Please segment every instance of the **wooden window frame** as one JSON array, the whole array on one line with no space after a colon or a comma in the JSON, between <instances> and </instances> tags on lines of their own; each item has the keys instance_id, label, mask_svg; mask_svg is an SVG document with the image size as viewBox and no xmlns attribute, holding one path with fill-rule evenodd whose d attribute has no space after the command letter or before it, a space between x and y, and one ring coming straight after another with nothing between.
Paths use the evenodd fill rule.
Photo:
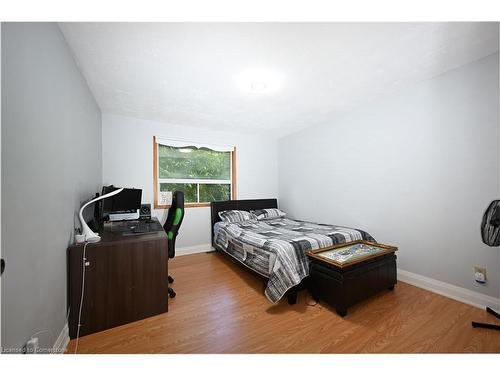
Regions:
<instances>
[{"instance_id":1,"label":"wooden window frame","mask_svg":"<svg viewBox=\"0 0 500 375\"><path fill-rule=\"evenodd\" d=\"M171 205L159 205L158 202L159 182L158 169L159 168L158 161L158 144L154 135L153 138L153 172L154 194L154 201L153 205L155 209L167 209L171 207ZM233 200L237 199L236 190L236 146L231 153L231 199ZM185 208L206 207L210 207L210 202L206 202L202 203L185 203Z\"/></svg>"}]
</instances>

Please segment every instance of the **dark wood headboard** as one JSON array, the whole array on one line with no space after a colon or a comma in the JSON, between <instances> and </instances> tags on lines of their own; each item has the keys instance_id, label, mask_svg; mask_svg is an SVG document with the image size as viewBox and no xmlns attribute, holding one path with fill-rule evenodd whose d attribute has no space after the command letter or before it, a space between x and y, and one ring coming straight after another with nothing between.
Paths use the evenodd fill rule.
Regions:
<instances>
[{"instance_id":1,"label":"dark wood headboard","mask_svg":"<svg viewBox=\"0 0 500 375\"><path fill-rule=\"evenodd\" d=\"M218 214L220 211L231 210L243 210L247 211L268 208L278 208L277 199L250 199L248 200L234 200L214 202L211 203L211 228L212 246L214 241L214 224L221 220Z\"/></svg>"}]
</instances>

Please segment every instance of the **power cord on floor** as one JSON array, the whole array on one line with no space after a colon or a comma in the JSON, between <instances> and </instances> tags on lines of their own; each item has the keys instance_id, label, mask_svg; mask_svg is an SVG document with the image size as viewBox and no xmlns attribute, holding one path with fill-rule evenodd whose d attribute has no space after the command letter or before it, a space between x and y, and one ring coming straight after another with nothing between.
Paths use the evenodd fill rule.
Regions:
<instances>
[{"instance_id":1,"label":"power cord on floor","mask_svg":"<svg viewBox=\"0 0 500 375\"><path fill-rule=\"evenodd\" d=\"M85 279L86 261L87 263L86 254L86 250L88 243L89 242L85 242L83 250L82 259L82 280L81 295L79 308L78 319L77 331L75 347L74 354L77 354L78 347L79 341L79 336L81 324L81 317L84 297L85 285Z\"/></svg>"},{"instance_id":2,"label":"power cord on floor","mask_svg":"<svg viewBox=\"0 0 500 375\"><path fill-rule=\"evenodd\" d=\"M39 336L41 334L45 333L49 334L50 338L50 342L54 343L55 336L54 335L51 329L43 329L43 330L39 330L34 333L30 336L30 340L34 339L34 338ZM68 307L68 311L66 315L65 323L69 322L68 321L70 310Z\"/></svg>"}]
</instances>

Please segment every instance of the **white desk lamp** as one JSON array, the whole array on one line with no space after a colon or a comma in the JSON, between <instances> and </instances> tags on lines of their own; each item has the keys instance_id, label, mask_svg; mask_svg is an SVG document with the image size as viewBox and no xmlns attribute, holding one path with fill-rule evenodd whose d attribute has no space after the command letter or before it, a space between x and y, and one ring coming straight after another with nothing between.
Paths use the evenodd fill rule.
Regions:
<instances>
[{"instance_id":1,"label":"white desk lamp","mask_svg":"<svg viewBox=\"0 0 500 375\"><path fill-rule=\"evenodd\" d=\"M82 206L79 212L79 217L81 224L82 230L82 234L87 242L98 242L102 239L98 234L94 233L89 227L85 221L83 217L83 210L89 205L98 201L115 195L119 193L125 189L123 187L106 194L93 199L86 203Z\"/></svg>"}]
</instances>

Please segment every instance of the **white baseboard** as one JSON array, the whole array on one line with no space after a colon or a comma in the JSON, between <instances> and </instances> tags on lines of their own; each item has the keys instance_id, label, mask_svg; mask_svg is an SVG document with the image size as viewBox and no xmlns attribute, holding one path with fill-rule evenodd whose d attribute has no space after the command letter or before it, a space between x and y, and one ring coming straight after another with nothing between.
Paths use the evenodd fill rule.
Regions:
<instances>
[{"instance_id":1,"label":"white baseboard","mask_svg":"<svg viewBox=\"0 0 500 375\"><path fill-rule=\"evenodd\" d=\"M187 247L176 248L175 253L176 251L176 256L180 256L198 253L202 253L212 251L214 250L211 244L202 244L200 245L189 246Z\"/></svg>"},{"instance_id":2,"label":"white baseboard","mask_svg":"<svg viewBox=\"0 0 500 375\"><path fill-rule=\"evenodd\" d=\"M497 308L500 306L500 299L483 294L437 280L400 269L397 270L398 276L398 280L435 293L479 308L483 309L487 306Z\"/></svg>"},{"instance_id":3,"label":"white baseboard","mask_svg":"<svg viewBox=\"0 0 500 375\"><path fill-rule=\"evenodd\" d=\"M64 354L68 345L70 340L69 333L69 328L67 323L66 323L63 328L59 336L53 346L53 353L56 354Z\"/></svg>"}]
</instances>

